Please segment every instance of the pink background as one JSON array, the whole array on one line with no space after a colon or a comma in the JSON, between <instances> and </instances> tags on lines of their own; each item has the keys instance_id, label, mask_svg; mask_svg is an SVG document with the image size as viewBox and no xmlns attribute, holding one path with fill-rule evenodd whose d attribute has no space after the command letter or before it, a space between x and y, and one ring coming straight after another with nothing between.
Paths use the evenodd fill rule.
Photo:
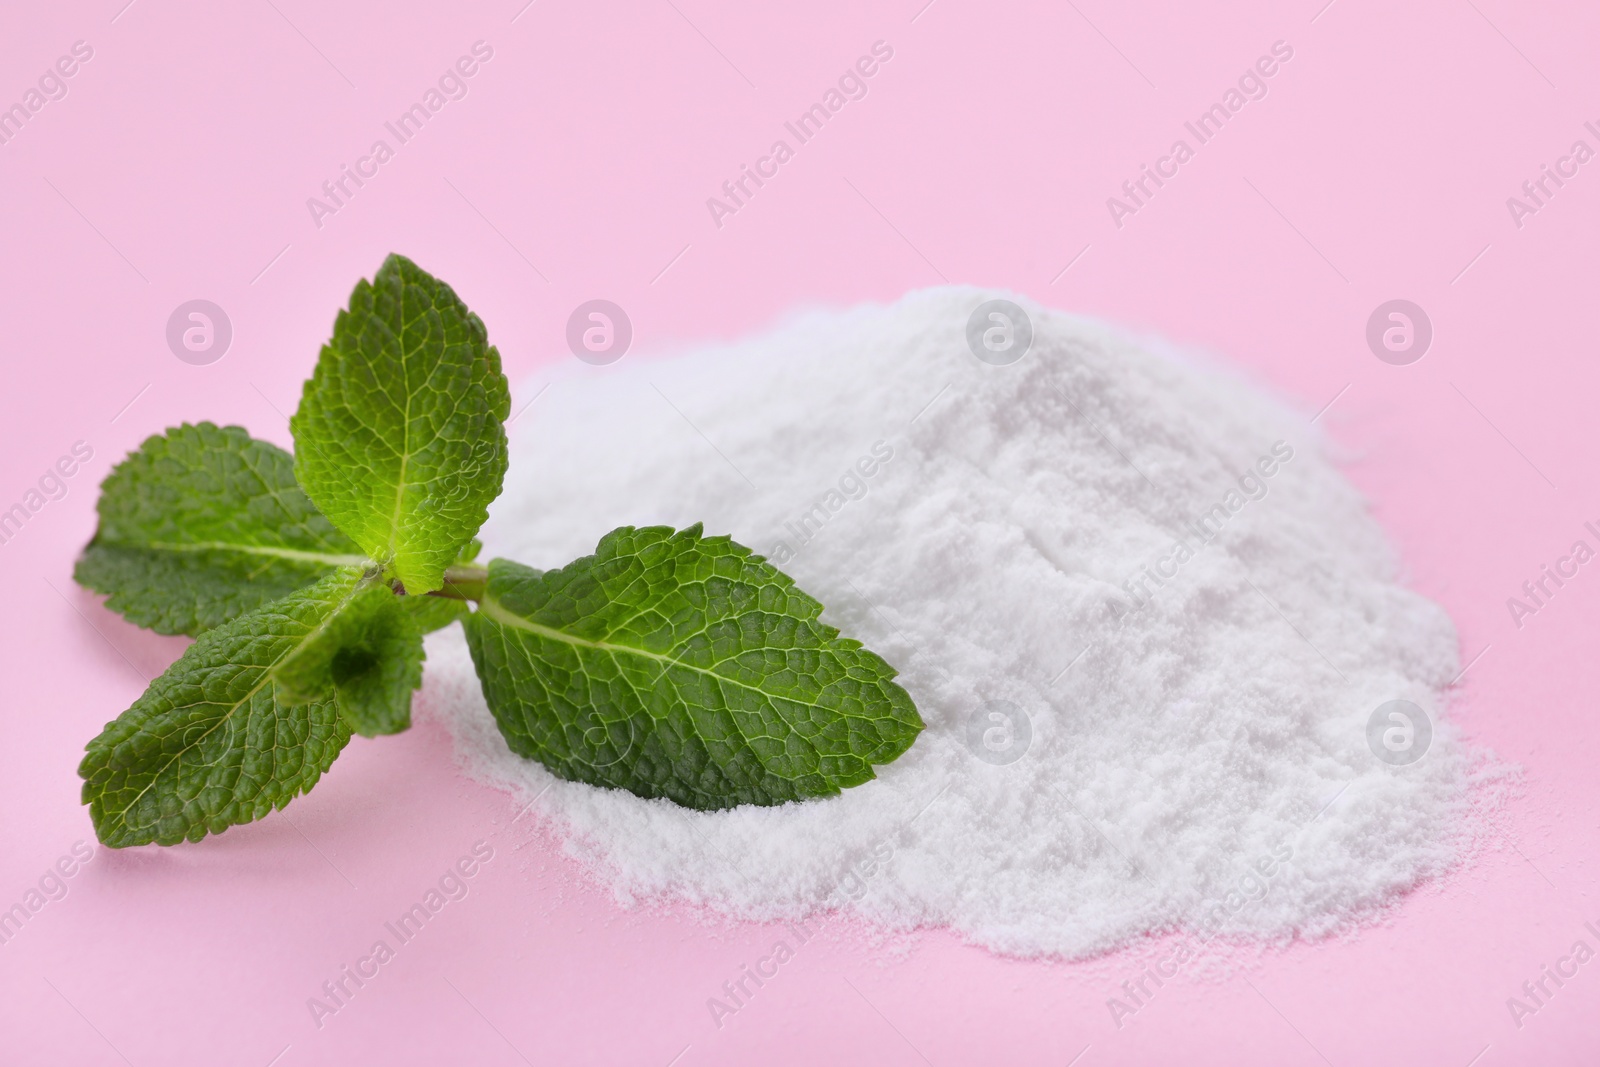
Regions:
<instances>
[{"instance_id":1,"label":"pink background","mask_svg":"<svg viewBox=\"0 0 1600 1067\"><path fill-rule=\"evenodd\" d=\"M17 901L90 827L74 772L83 744L183 648L127 625L70 582L71 560L93 530L95 485L145 435L188 418L238 423L287 446L286 414L352 284L397 249L448 280L487 322L515 384L542 360L565 359L565 318L579 302L604 296L632 315L635 354L758 330L794 305L882 300L945 280L1000 286L1225 353L1305 408L1352 451L1350 470L1402 551L1415 586L1450 609L1468 661L1460 719L1470 736L1527 771L1500 845L1358 937L1275 952L1228 981L1176 981L1119 1031L1105 1002L1155 951L1153 945L1078 966L1001 960L935 932L894 953L849 929L812 943L720 1031L704 1002L773 943L774 930L617 908L508 797L461 778L438 726L351 746L312 795L262 822L183 848L101 852L0 951L0 1061L86 1064L587 1063L1081 1063L1562 1064L1600 1059L1600 962L1590 962L1519 1030L1504 1002L1596 923L1599 575L1591 566L1519 630L1504 602L1600 517L1593 451L1599 162L1590 163L1519 229L1504 202L1600 119L1599 8L1483 0L1138 3L814 2L780 7L695 0L323 4L297 0L10 3L0 17L0 104L19 98L78 39L95 55L1 152L0 327L8 386L0 394L0 509L16 501L80 439L95 458L1 550L5 732L0 754L0 908ZM465 900L451 905L320 1030L305 1004L479 838L496 850ZM704 202L880 38L894 58L742 211L715 227ZM495 52L456 100L319 229L304 204L480 38ZM1105 202L1280 39L1295 50L1268 87L1119 230ZM1427 358L1406 368L1379 363L1363 341L1368 313L1395 296L1421 303L1437 331ZM221 304L236 332L226 357L206 367L179 362L163 340L168 314L196 296Z\"/></svg>"}]
</instances>

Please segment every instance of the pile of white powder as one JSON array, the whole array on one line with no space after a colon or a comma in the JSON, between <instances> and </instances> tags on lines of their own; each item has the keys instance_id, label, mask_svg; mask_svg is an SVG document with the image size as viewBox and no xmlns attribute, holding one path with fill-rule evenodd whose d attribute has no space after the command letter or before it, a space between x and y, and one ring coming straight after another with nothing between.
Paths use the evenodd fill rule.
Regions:
<instances>
[{"instance_id":1,"label":"pile of white powder","mask_svg":"<svg viewBox=\"0 0 1600 1067\"><path fill-rule=\"evenodd\" d=\"M792 919L838 909L893 931L938 925L1004 954L1085 957L1149 932L1181 929L1268 940L1326 933L1375 912L1458 860L1469 815L1467 755L1447 716L1447 688L1460 670L1454 626L1440 607L1399 585L1393 553L1357 493L1328 461L1312 425L1229 374L1088 320L1021 303L1035 332L1026 356L1005 367L980 361L967 346L967 318L994 293L947 287L911 294L892 306L801 316L761 339L670 358L631 357L606 368L566 361L520 394L549 388L514 425L509 479L484 535L487 551L545 569L567 564L617 525L702 523L769 556L827 606L823 618L896 664L928 728L877 780L822 801L704 813L564 780L509 752L485 707L458 627L430 638L424 706L448 724L468 773L529 800L622 902L686 901L740 919ZM1368 747L1368 719L1381 703L1409 699L1433 718L1432 746L1416 764L1389 766Z\"/></svg>"}]
</instances>

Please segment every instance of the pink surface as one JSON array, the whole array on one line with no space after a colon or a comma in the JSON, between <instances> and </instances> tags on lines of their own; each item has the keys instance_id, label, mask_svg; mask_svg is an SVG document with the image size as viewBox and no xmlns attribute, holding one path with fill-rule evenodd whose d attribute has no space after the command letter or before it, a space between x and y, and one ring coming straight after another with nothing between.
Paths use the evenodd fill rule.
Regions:
<instances>
[{"instance_id":1,"label":"pink surface","mask_svg":"<svg viewBox=\"0 0 1600 1067\"><path fill-rule=\"evenodd\" d=\"M0 950L0 1062L96 1064L591 1063L978 1063L1565 1064L1600 1060L1600 962L1588 962L1519 1027L1505 1002L1599 925L1595 705L1600 577L1590 566L1518 629L1505 601L1600 519L1600 478L1592 461L1600 162L1590 162L1518 227L1505 201L1600 125L1599 8L1486 0L1300 2L981 4L970 0L742 5L704 1L347 4L103 1L7 6L0 18L0 104L20 99L79 40L94 53L0 150L6 231L0 271L0 328L9 387L0 392L0 508L11 506L80 440L94 457L1 548L6 743L0 749L0 907L9 907L91 831L74 770L84 743L183 648L127 625L70 582L71 560L91 533L97 480L147 434L187 418L233 422L288 445L285 418L352 283L397 249L450 281L487 322L515 384L541 361L565 358L565 318L583 300L610 298L632 316L635 354L757 330L794 305L884 300L945 279L1004 287L1222 352L1323 418L1422 589L1457 619L1467 673L1459 716L1469 735L1527 771L1501 846L1356 937L1273 953L1227 981L1177 980L1119 1029L1105 1004L1157 951L1150 945L1084 966L1003 961L937 933L893 953L848 929L812 942L720 1030L705 1001L771 946L776 931L617 908L508 797L461 778L439 727L352 745L314 792L283 813L193 846L97 852ZM320 1028L305 1003L480 839L494 854L438 917ZM880 39L894 51L854 100L720 228L705 204ZM494 50L454 99L319 228L305 204L479 40ZM1118 228L1105 201L1158 156L1278 40L1294 49L1266 88ZM1419 302L1435 324L1432 350L1410 367L1380 363L1363 340L1369 312L1398 296ZM169 313L194 297L217 302L233 322L231 350L210 366L180 362L163 337Z\"/></svg>"}]
</instances>

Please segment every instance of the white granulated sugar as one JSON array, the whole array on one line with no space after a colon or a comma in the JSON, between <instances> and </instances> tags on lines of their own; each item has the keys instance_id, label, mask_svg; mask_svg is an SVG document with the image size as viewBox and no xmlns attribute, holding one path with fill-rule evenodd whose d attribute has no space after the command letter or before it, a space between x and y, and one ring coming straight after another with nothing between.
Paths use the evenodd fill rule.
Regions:
<instances>
[{"instance_id":1,"label":"white granulated sugar","mask_svg":"<svg viewBox=\"0 0 1600 1067\"><path fill-rule=\"evenodd\" d=\"M1458 860L1469 807L1465 748L1444 713L1459 661L1453 624L1438 606L1400 585L1392 552L1357 492L1325 458L1312 425L1228 373L1019 297L1036 330L1031 350L1011 366L981 363L966 346L967 317L991 293L950 287L911 294L892 306L799 317L765 338L671 358L630 357L608 368L565 363L522 391L550 387L514 426L509 481L484 534L490 554L549 569L588 552L614 526L702 523L769 556L828 607L823 618L895 663L928 728L904 757L835 799L706 813L557 779L507 750L484 704L458 630L429 639L427 705L449 725L468 773L530 800L623 903L686 902L742 919L792 919L836 909L890 930L943 926L1003 954L1084 957L1153 931L1193 930L1266 941L1326 933L1373 914ZM1368 748L1367 722L1378 705L1398 697L1426 708L1435 726L1430 750L1411 766L1387 766Z\"/></svg>"}]
</instances>

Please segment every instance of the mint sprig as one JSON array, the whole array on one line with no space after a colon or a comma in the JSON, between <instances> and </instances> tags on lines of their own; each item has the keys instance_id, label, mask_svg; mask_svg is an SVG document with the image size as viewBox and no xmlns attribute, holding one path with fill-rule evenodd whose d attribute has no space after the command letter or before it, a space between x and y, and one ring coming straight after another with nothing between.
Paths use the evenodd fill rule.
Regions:
<instances>
[{"instance_id":1,"label":"mint sprig","mask_svg":"<svg viewBox=\"0 0 1600 1067\"><path fill-rule=\"evenodd\" d=\"M424 633L462 620L487 702L510 748L566 778L706 810L823 797L862 783L909 748L924 725L890 664L819 620L823 607L772 564L726 537L705 537L700 528L623 527L602 537L595 553L546 573L504 559L478 566L476 534L505 477L509 389L484 327L449 287L402 257L390 255L371 283L360 281L320 357L293 421L294 457L238 428L188 423L151 438L113 469L101 488L99 529L78 562L74 577L134 623L165 633L198 635L193 646L90 744L78 771L97 835L106 846L178 843L260 818L313 787L354 733L371 738L409 728L411 696L421 683Z\"/></svg>"}]
</instances>

